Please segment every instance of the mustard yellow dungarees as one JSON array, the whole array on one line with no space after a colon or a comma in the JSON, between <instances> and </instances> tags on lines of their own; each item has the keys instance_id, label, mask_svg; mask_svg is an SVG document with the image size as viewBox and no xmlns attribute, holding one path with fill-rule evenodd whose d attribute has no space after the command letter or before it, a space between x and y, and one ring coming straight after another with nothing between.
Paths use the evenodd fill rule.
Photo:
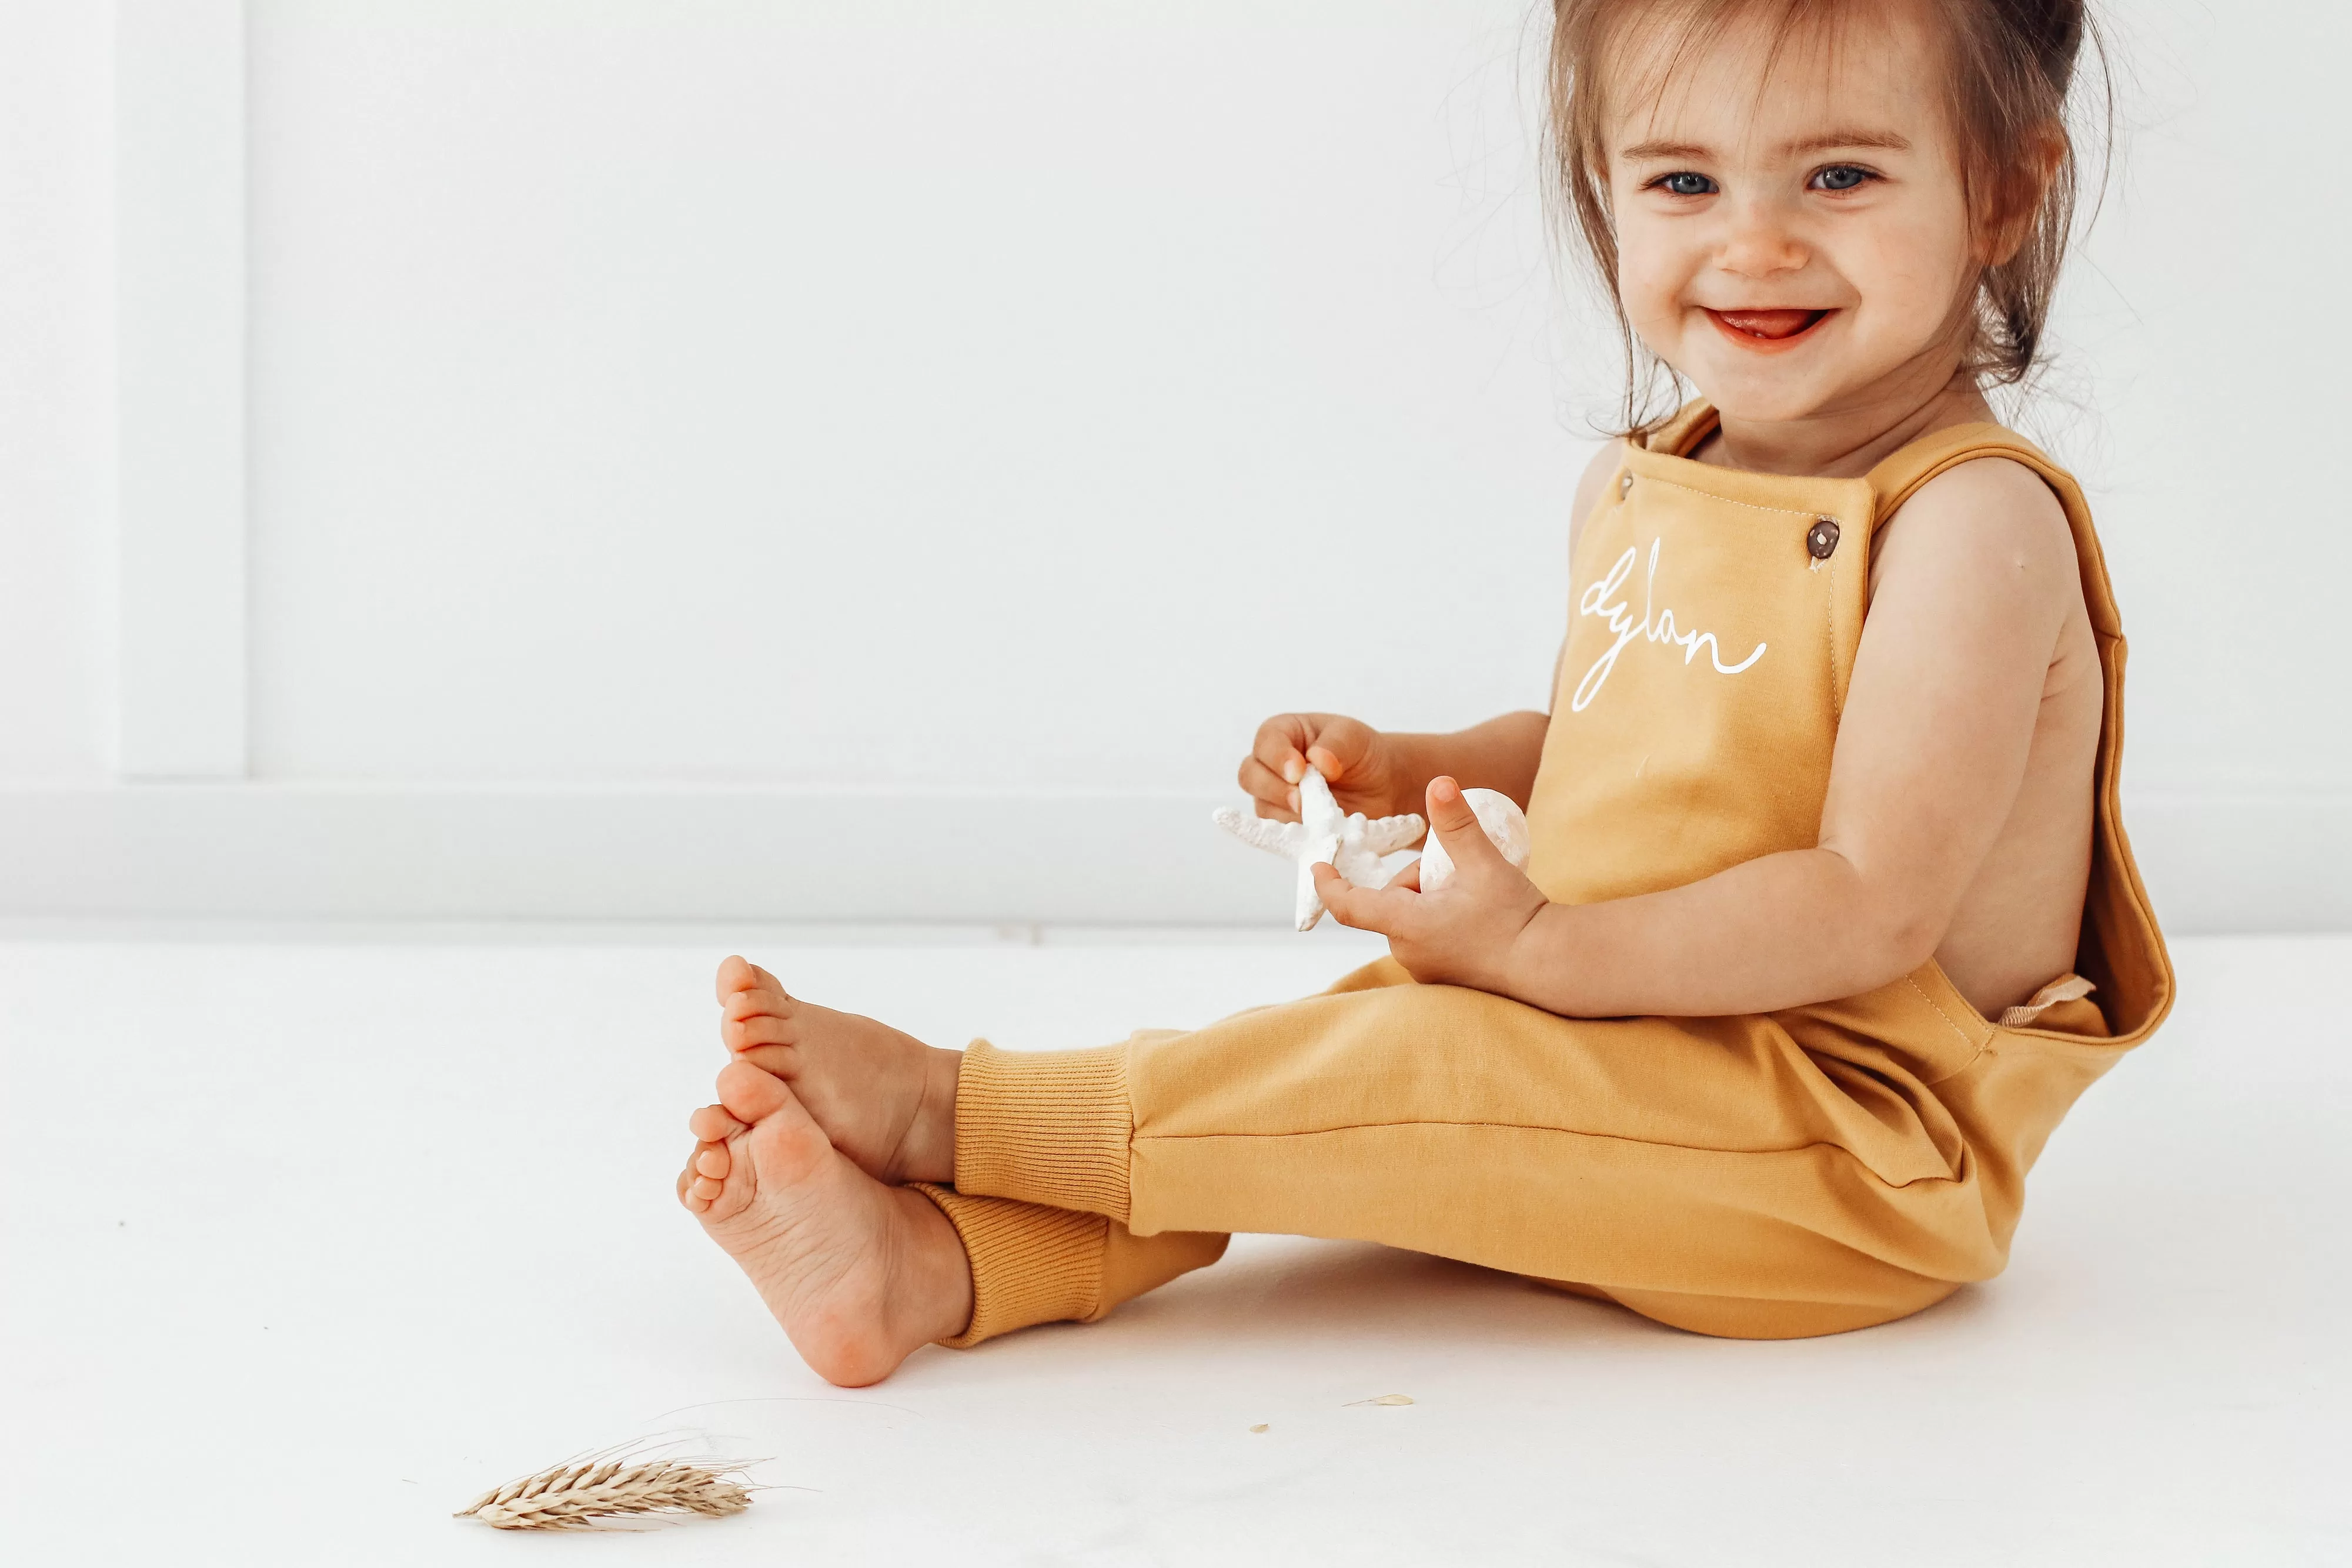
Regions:
<instances>
[{"instance_id":1,"label":"mustard yellow dungarees","mask_svg":"<svg viewBox=\"0 0 2352 1568\"><path fill-rule=\"evenodd\" d=\"M1183 1032L1150 1031L1102 1050L1009 1053L975 1041L960 1070L955 1186L927 1187L969 1249L976 1305L961 1346L1033 1322L1099 1317L1120 1301L1219 1257L1232 1230L1370 1239L1538 1277L1692 1331L1757 1339L1811 1335L1876 1324L1914 1312L2004 1267L2029 1169L2072 1102L2168 1010L2173 976L2117 816L2124 643L2099 546L2074 480L2017 435L1985 423L1937 432L1903 449L1862 480L1800 478L1727 471L1682 456L1713 424L1699 403L1624 454L1573 561L1570 627L1529 812L1533 879L1551 900L1582 904L1685 884L1753 857L1816 843L1840 714L1863 626L1872 535L1922 483L1968 458L2000 455L2036 470L2064 504L2105 680L2094 855L2076 969L1996 1022L1979 1016L1934 964L1861 997L1750 1017L1576 1019L1470 988L1414 984L1391 959L1367 966L1323 994Z\"/></svg>"}]
</instances>

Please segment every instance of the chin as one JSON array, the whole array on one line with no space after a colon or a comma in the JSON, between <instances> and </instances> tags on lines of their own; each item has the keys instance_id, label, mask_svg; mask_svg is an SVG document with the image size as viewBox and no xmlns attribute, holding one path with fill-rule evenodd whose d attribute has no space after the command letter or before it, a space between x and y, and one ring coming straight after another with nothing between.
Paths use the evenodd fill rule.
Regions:
<instances>
[{"instance_id":1,"label":"chin","mask_svg":"<svg viewBox=\"0 0 2352 1568\"><path fill-rule=\"evenodd\" d=\"M1744 373L1725 375L1694 374L1690 377L1699 394L1712 403L1722 416L1741 422L1777 423L1801 420L1815 413L1826 400L1812 377L1776 376L1749 370Z\"/></svg>"}]
</instances>

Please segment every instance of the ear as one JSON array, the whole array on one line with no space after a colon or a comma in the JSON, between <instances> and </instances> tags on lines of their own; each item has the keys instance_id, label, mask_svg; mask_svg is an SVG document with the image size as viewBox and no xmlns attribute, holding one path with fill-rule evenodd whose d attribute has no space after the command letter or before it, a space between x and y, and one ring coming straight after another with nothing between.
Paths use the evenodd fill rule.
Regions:
<instances>
[{"instance_id":1,"label":"ear","mask_svg":"<svg viewBox=\"0 0 2352 1568\"><path fill-rule=\"evenodd\" d=\"M2000 267L2012 260L2032 234L2048 196L2066 156L2067 140L2061 125L2046 121L2026 133L2013 161L1990 180L1979 210L1979 248L1986 267Z\"/></svg>"}]
</instances>

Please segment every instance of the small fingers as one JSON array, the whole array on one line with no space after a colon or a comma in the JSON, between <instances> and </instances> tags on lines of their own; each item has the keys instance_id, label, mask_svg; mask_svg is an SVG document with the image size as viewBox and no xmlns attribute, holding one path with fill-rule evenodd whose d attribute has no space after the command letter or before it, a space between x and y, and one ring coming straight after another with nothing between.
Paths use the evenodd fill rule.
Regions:
<instances>
[{"instance_id":1,"label":"small fingers","mask_svg":"<svg viewBox=\"0 0 2352 1568\"><path fill-rule=\"evenodd\" d=\"M1313 716L1320 722L1305 752L1307 760L1323 773L1328 781L1336 784L1370 755L1378 734L1361 721L1342 716Z\"/></svg>"},{"instance_id":2,"label":"small fingers","mask_svg":"<svg viewBox=\"0 0 2352 1568\"><path fill-rule=\"evenodd\" d=\"M1456 831L1478 827L1477 818L1454 779L1441 774L1430 780L1425 791L1425 807L1431 825L1444 831Z\"/></svg>"},{"instance_id":3,"label":"small fingers","mask_svg":"<svg viewBox=\"0 0 2352 1568\"><path fill-rule=\"evenodd\" d=\"M1266 720L1257 731L1251 756L1287 784L1296 784L1303 776L1307 762L1304 748L1314 734L1312 716L1284 715Z\"/></svg>"},{"instance_id":4,"label":"small fingers","mask_svg":"<svg viewBox=\"0 0 2352 1568\"><path fill-rule=\"evenodd\" d=\"M1239 777L1241 787L1255 802L1256 814L1263 818L1288 821L1297 821L1297 790L1264 762L1254 757L1244 761Z\"/></svg>"},{"instance_id":5,"label":"small fingers","mask_svg":"<svg viewBox=\"0 0 2352 1568\"><path fill-rule=\"evenodd\" d=\"M1425 806L1433 831L1442 841L1457 867L1483 866L1508 863L1489 838L1454 779L1441 775L1432 779L1426 789Z\"/></svg>"},{"instance_id":6,"label":"small fingers","mask_svg":"<svg viewBox=\"0 0 2352 1568\"><path fill-rule=\"evenodd\" d=\"M1373 890L1356 887L1327 862L1315 865L1314 873L1318 894L1330 914L1343 925L1384 935L1392 934L1404 907L1390 889Z\"/></svg>"}]
</instances>

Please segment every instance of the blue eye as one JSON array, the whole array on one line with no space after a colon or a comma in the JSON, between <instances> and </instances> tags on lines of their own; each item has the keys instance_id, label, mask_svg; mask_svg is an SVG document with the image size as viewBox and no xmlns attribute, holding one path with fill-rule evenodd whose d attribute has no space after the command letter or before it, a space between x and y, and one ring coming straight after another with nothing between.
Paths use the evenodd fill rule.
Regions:
<instances>
[{"instance_id":1,"label":"blue eye","mask_svg":"<svg viewBox=\"0 0 2352 1568\"><path fill-rule=\"evenodd\" d=\"M1818 171L1810 183L1812 188L1835 192L1851 190L1874 177L1870 172L1853 165L1835 165Z\"/></svg>"},{"instance_id":2,"label":"blue eye","mask_svg":"<svg viewBox=\"0 0 2352 1568\"><path fill-rule=\"evenodd\" d=\"M1714 193L1718 190L1714 181L1704 175L1687 172L1678 172L1663 177L1654 183L1670 193L1680 196L1697 196Z\"/></svg>"}]
</instances>

